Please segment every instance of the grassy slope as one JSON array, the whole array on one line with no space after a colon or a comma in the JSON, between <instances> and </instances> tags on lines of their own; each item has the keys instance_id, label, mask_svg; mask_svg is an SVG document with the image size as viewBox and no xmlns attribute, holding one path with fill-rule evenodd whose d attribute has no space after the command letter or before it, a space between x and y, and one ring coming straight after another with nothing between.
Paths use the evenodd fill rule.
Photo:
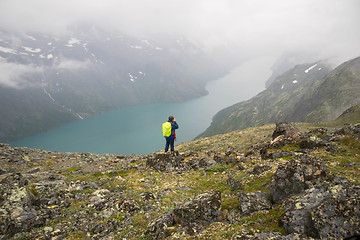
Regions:
<instances>
[{"instance_id":1,"label":"grassy slope","mask_svg":"<svg viewBox=\"0 0 360 240\"><path fill-rule=\"evenodd\" d=\"M141 234L147 229L147 225L158 216L170 211L179 204L185 203L201 193L219 190L222 194L222 215L225 216L229 209L238 207L239 203L236 195L239 190L232 189L226 182L229 176L241 182L244 192L267 191L266 184L276 170L278 165L287 161L287 157L270 160L263 160L257 152L249 157L243 157L251 146L270 141L275 125L270 124L237 131L184 143L176 146L177 150L183 154L187 152L193 152L197 154L186 157L184 161L189 161L193 158L205 156L212 154L225 156L227 151L231 150L229 157L240 159L243 170L239 170L239 165L235 166L231 164L220 164L204 170L181 172L160 172L144 167L146 159L144 156L133 156L131 165L124 166L111 155L101 155L102 160L87 165L82 162L83 154L79 154L74 158L59 160L55 153L41 160L31 161L28 166L24 166L23 172L38 166L43 171L52 171L65 177L67 183L79 181L92 181L114 193L119 192L138 202L141 208L147 205L148 211L141 210L131 214L131 222L115 234L118 239L131 235L130 239L147 239ZM212 223L197 239L222 239L231 238L243 230L258 231L277 231L285 233L284 229L279 225L279 219L282 213L282 205L270 210L253 214L240 220L237 224L227 224L220 222ZM322 157L325 161L329 172L346 177L352 183L360 185L359 166L347 166L345 163L350 162L360 163L360 142L351 138L345 138L337 143L338 150L333 155L321 148L315 150L310 154ZM359 120L360 106L333 122L318 124L298 123L294 124L302 131L307 131L319 127L339 127L345 123L355 123ZM95 211L87 206L86 202L74 199L68 209L64 209L64 212L72 212L87 211L91 214ZM251 170L258 165L269 165L270 169L259 175L252 175ZM109 220L124 222L124 213L101 220L98 224L105 224ZM145 192L151 192L159 198L145 202L139 195ZM86 238L83 232L68 232L68 239L82 239ZM66 219L51 220L47 225L52 226L59 224L72 224ZM177 232L168 239L193 239L193 237L181 235ZM277 151L287 151L296 150L296 146L285 146ZM90 194L95 190L85 189L74 194ZM33 193L37 193L36 185L31 185ZM176 226L169 229L176 232ZM34 229L35 236L40 229ZM160 194L170 190L168 194ZM32 158L31 153L27 157Z\"/></svg>"}]
</instances>

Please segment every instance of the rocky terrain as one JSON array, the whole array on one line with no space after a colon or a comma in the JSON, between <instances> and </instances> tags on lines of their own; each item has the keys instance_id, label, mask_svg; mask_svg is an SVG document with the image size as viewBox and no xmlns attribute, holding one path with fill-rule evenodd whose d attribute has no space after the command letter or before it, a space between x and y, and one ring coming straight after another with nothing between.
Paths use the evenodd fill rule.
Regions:
<instances>
[{"instance_id":1,"label":"rocky terrain","mask_svg":"<svg viewBox=\"0 0 360 240\"><path fill-rule=\"evenodd\" d=\"M278 123L195 140L176 146L177 153L172 155L159 152L147 155L124 155L52 152L36 149L14 148L6 144L0 144L0 239L222 239L358 239L360 235L360 124L349 124L340 126Z\"/></svg>"}]
</instances>

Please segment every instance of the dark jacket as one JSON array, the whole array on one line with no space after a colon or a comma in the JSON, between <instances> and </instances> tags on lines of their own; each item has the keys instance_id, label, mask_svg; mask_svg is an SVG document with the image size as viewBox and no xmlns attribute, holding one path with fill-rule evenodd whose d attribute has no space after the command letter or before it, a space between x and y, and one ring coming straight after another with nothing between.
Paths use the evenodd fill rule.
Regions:
<instances>
[{"instance_id":1,"label":"dark jacket","mask_svg":"<svg viewBox=\"0 0 360 240\"><path fill-rule=\"evenodd\" d=\"M176 138L175 129L178 129L179 127L177 123L176 122L176 121L173 122L167 121L170 122L172 127L171 131L171 135L168 137L164 137L167 139L174 139Z\"/></svg>"}]
</instances>

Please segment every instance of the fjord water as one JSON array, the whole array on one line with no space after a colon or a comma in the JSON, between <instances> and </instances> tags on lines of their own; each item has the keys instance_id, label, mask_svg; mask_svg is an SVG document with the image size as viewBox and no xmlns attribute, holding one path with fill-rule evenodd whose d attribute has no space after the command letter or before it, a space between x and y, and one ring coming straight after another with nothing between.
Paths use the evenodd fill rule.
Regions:
<instances>
[{"instance_id":1,"label":"fjord water","mask_svg":"<svg viewBox=\"0 0 360 240\"><path fill-rule=\"evenodd\" d=\"M12 146L21 147L39 148L52 151L71 152L108 153L119 154L147 154L162 149L165 143L162 133L161 124L166 121L169 115L174 115L179 125L176 144L192 140L209 126L215 113L222 109L235 103L249 99L264 89L265 82L271 74L270 70L273 58L260 58L246 63L235 69L226 76L215 81L209 82L206 87L209 94L200 98L178 103L154 104L137 106L120 109L96 115L92 117L67 124L48 132L39 134L11 143Z\"/></svg>"}]
</instances>

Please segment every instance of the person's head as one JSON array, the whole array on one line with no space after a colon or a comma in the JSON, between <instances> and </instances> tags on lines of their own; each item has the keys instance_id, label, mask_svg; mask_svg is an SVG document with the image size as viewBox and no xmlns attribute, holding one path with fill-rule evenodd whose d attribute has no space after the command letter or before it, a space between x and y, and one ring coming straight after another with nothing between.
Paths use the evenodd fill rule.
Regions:
<instances>
[{"instance_id":1,"label":"person's head","mask_svg":"<svg viewBox=\"0 0 360 240\"><path fill-rule=\"evenodd\" d=\"M169 116L168 120L169 118L169 122L170 120L171 122L175 119L174 118L173 116Z\"/></svg>"}]
</instances>

